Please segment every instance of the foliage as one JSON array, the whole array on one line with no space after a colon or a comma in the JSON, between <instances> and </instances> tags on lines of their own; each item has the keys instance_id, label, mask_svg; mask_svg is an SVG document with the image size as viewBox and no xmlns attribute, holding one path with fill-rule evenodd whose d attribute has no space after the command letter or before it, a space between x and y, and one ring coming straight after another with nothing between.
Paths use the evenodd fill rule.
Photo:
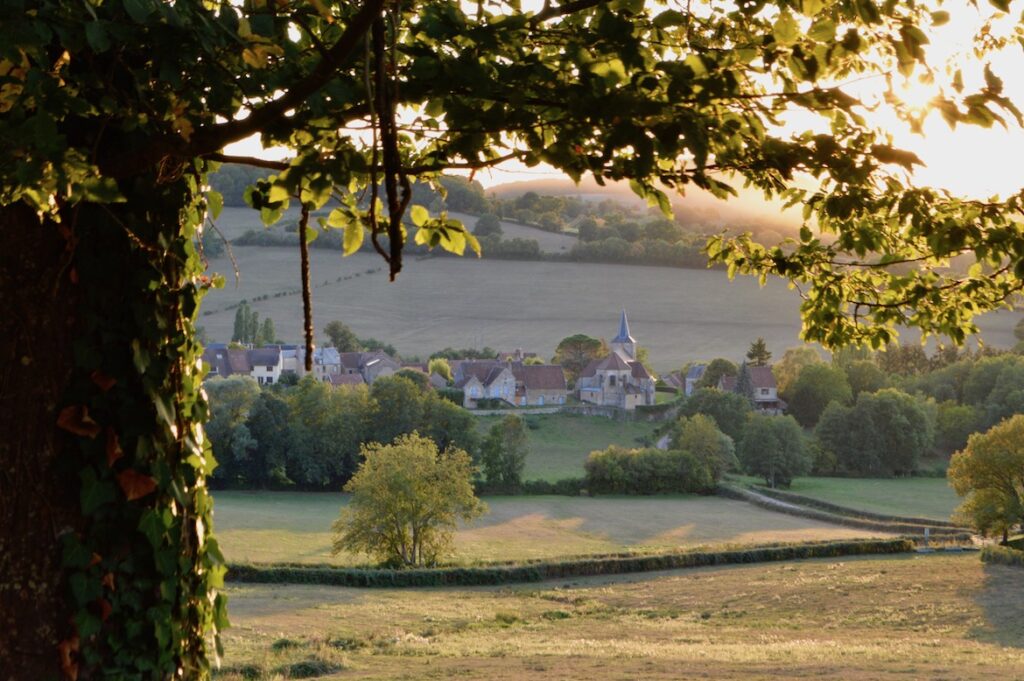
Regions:
<instances>
[{"instance_id":1,"label":"foliage","mask_svg":"<svg viewBox=\"0 0 1024 681\"><path fill-rule=\"evenodd\" d=\"M739 371L736 378L736 382L732 391L748 400L753 408L755 393L749 368L745 361L741 363Z\"/></svg>"},{"instance_id":2,"label":"foliage","mask_svg":"<svg viewBox=\"0 0 1024 681\"><path fill-rule=\"evenodd\" d=\"M236 311L232 341L244 344L255 344L260 333L259 313L251 309L247 301L243 300L239 305Z\"/></svg>"},{"instance_id":3,"label":"foliage","mask_svg":"<svg viewBox=\"0 0 1024 681\"><path fill-rule=\"evenodd\" d=\"M462 349L456 349L448 347L431 354L430 359L441 358L450 360L461 359L496 359L498 352L488 346L481 349L468 348Z\"/></svg>"},{"instance_id":4,"label":"foliage","mask_svg":"<svg viewBox=\"0 0 1024 681\"><path fill-rule=\"evenodd\" d=\"M875 361L885 374L908 376L918 374L929 370L931 364L923 347L918 344L903 344L899 345L889 344L884 350L875 354Z\"/></svg>"},{"instance_id":5,"label":"foliage","mask_svg":"<svg viewBox=\"0 0 1024 681\"><path fill-rule=\"evenodd\" d=\"M813 427L830 403L835 402L841 405L849 404L852 400L852 390L842 369L824 364L810 364L802 370L792 388L789 401L789 411L803 427Z\"/></svg>"},{"instance_id":6,"label":"foliage","mask_svg":"<svg viewBox=\"0 0 1024 681\"><path fill-rule=\"evenodd\" d=\"M1002 533L1005 539L1008 531L1024 522L1024 415L1017 415L1000 423L984 433L971 435L965 449L954 454L948 472L949 481L958 495L965 498L955 515L969 523L983 534Z\"/></svg>"},{"instance_id":7,"label":"foliage","mask_svg":"<svg viewBox=\"0 0 1024 681\"><path fill-rule=\"evenodd\" d=\"M499 218L492 213L486 213L478 218L473 230L474 234L479 237L494 235L500 237L503 232Z\"/></svg>"},{"instance_id":8,"label":"foliage","mask_svg":"<svg viewBox=\"0 0 1024 681\"><path fill-rule=\"evenodd\" d=\"M766 366L771 362L772 353L767 348L766 343L763 337L758 337L751 345L746 355L747 360L754 366Z\"/></svg>"},{"instance_id":9,"label":"foliage","mask_svg":"<svg viewBox=\"0 0 1024 681\"><path fill-rule=\"evenodd\" d=\"M355 475L344 487L353 496L331 529L336 533L333 552L348 551L370 554L384 564L396 567L434 566L450 548L452 534L459 520L470 521L486 512L486 506L475 497L471 483L473 471L469 455L458 448L440 452L433 441L415 434L401 436L391 445L369 444L361 449L364 461Z\"/></svg>"},{"instance_id":10,"label":"foliage","mask_svg":"<svg viewBox=\"0 0 1024 681\"><path fill-rule=\"evenodd\" d=\"M499 422L493 425L481 447L481 471L486 487L490 491L501 493L518 493L522 486L522 476L529 449L524 419L517 415L507 415Z\"/></svg>"},{"instance_id":11,"label":"foliage","mask_svg":"<svg viewBox=\"0 0 1024 681\"><path fill-rule=\"evenodd\" d=\"M444 358L440 357L436 357L429 360L427 372L429 374L437 374L450 384L453 380L453 376L451 368L448 361Z\"/></svg>"},{"instance_id":12,"label":"foliage","mask_svg":"<svg viewBox=\"0 0 1024 681\"><path fill-rule=\"evenodd\" d=\"M681 413L686 416L693 416L697 414L703 414L712 418L720 430L735 441L739 439L748 417L752 412L752 406L746 398L735 393L724 392L710 388L702 388L697 390L684 402Z\"/></svg>"},{"instance_id":13,"label":"foliage","mask_svg":"<svg viewBox=\"0 0 1024 681\"><path fill-rule=\"evenodd\" d=\"M773 488L779 486L788 487L794 478L806 474L810 469L811 462L805 438L800 427L792 417L768 416L753 413L747 421L740 436L737 448L737 456L746 472L763 478L766 485Z\"/></svg>"},{"instance_id":14,"label":"foliage","mask_svg":"<svg viewBox=\"0 0 1024 681\"><path fill-rule=\"evenodd\" d=\"M945 401L937 404L936 421L936 446L948 454L961 449L966 445L969 436L978 430L981 418L977 409L969 405L960 405L953 401Z\"/></svg>"},{"instance_id":15,"label":"foliage","mask_svg":"<svg viewBox=\"0 0 1024 681\"><path fill-rule=\"evenodd\" d=\"M772 366L772 370L777 386L778 394L786 400L790 399L790 391L803 368L809 365L822 362L821 356L814 347L807 345L803 345L787 349L781 359Z\"/></svg>"},{"instance_id":16,"label":"foliage","mask_svg":"<svg viewBox=\"0 0 1024 681\"><path fill-rule=\"evenodd\" d=\"M906 539L863 539L844 541L785 543L720 551L684 551L656 554L593 556L563 561L535 562L523 565L506 565L425 569L384 569L370 570L346 568L291 565L232 565L228 578L240 583L310 584L370 588L382 588L498 585L600 575L620 574L697 567L845 556L908 553L915 549L913 541Z\"/></svg>"},{"instance_id":17,"label":"foliage","mask_svg":"<svg viewBox=\"0 0 1024 681\"><path fill-rule=\"evenodd\" d=\"M339 320L333 320L324 325L323 332L328 339L331 346L335 348L340 352L357 352L364 349L360 341L349 327Z\"/></svg>"},{"instance_id":18,"label":"foliage","mask_svg":"<svg viewBox=\"0 0 1024 681\"><path fill-rule=\"evenodd\" d=\"M851 394L854 399L862 393L873 393L886 387L889 382L885 372L872 360L857 360L849 363L843 369L851 389Z\"/></svg>"},{"instance_id":19,"label":"foliage","mask_svg":"<svg viewBox=\"0 0 1024 681\"><path fill-rule=\"evenodd\" d=\"M833 401L825 410L815 429L815 435L823 447L834 454L840 468L850 474L875 477L914 474L920 460L934 444L935 426L922 404L913 397L894 389L886 389L875 393L861 393L853 407L847 407Z\"/></svg>"},{"instance_id":20,"label":"foliage","mask_svg":"<svg viewBox=\"0 0 1024 681\"><path fill-rule=\"evenodd\" d=\"M687 452L693 455L706 466L715 482L720 481L725 473L739 468L739 463L735 455L733 440L718 429L714 420L703 414L696 414L691 417L681 417L674 423L670 433L669 449Z\"/></svg>"},{"instance_id":21,"label":"foliage","mask_svg":"<svg viewBox=\"0 0 1024 681\"><path fill-rule=\"evenodd\" d=\"M591 337L584 334L575 334L561 340L556 347L552 363L561 365L566 374L568 383L574 385L585 367L592 361L608 354L608 347L604 340Z\"/></svg>"},{"instance_id":22,"label":"foliage","mask_svg":"<svg viewBox=\"0 0 1024 681\"><path fill-rule=\"evenodd\" d=\"M254 343L258 348L268 344L272 344L277 342L276 332L273 320L268 316L263 321L254 339Z\"/></svg>"},{"instance_id":23,"label":"foliage","mask_svg":"<svg viewBox=\"0 0 1024 681\"><path fill-rule=\"evenodd\" d=\"M714 482L710 468L695 455L687 451L650 449L628 449L614 445L604 450L592 452L588 457L584 466L587 491L592 494L630 494L709 493L713 490Z\"/></svg>"},{"instance_id":24,"label":"foliage","mask_svg":"<svg viewBox=\"0 0 1024 681\"><path fill-rule=\"evenodd\" d=\"M1000 546L987 545L982 548L981 555L981 559L984 563L1007 565L1017 567L1024 568L1024 551Z\"/></svg>"},{"instance_id":25,"label":"foliage","mask_svg":"<svg viewBox=\"0 0 1024 681\"><path fill-rule=\"evenodd\" d=\"M723 358L714 358L707 366L704 373L696 386L700 388L716 388L720 380L723 376L736 376L738 372L738 367L732 362Z\"/></svg>"}]
</instances>

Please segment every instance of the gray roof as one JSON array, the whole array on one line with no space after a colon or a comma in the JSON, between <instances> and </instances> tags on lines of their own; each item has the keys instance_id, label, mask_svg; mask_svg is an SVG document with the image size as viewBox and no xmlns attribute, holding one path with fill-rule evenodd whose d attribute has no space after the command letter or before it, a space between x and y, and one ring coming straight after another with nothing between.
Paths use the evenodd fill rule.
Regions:
<instances>
[{"instance_id":1,"label":"gray roof","mask_svg":"<svg viewBox=\"0 0 1024 681\"><path fill-rule=\"evenodd\" d=\"M686 375L686 379L695 380L699 380L704 374L707 368L707 365L701 364L695 364L690 367Z\"/></svg>"},{"instance_id":2,"label":"gray roof","mask_svg":"<svg viewBox=\"0 0 1024 681\"><path fill-rule=\"evenodd\" d=\"M618 334L612 340L613 343L635 343L635 339L631 336L628 321L625 310L624 308L621 313L620 324Z\"/></svg>"},{"instance_id":3,"label":"gray roof","mask_svg":"<svg viewBox=\"0 0 1024 681\"><path fill-rule=\"evenodd\" d=\"M260 365L275 366L281 363L281 352L280 348L274 347L267 347L250 350L248 358L251 366Z\"/></svg>"},{"instance_id":4,"label":"gray roof","mask_svg":"<svg viewBox=\"0 0 1024 681\"><path fill-rule=\"evenodd\" d=\"M777 388L777 383L770 367L766 366L747 366L751 381L752 387L756 389L765 388ZM731 391L735 390L737 380L737 376L723 376L720 382L721 389L725 391Z\"/></svg>"}]
</instances>

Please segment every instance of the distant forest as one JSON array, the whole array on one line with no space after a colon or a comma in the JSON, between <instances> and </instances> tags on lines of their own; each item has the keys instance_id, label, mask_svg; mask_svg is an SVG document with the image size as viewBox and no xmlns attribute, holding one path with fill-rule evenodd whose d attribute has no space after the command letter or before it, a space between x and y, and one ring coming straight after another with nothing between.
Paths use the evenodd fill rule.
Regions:
<instances>
[{"instance_id":1,"label":"distant forest","mask_svg":"<svg viewBox=\"0 0 1024 681\"><path fill-rule=\"evenodd\" d=\"M487 258L612 263L698 268L708 266L703 247L710 230L702 223L679 213L672 221L653 208L646 209L610 198L601 200L585 200L576 196L550 196L528 191L518 196L499 197L486 191L480 183L458 176L443 176L439 181L445 196L426 183L414 183L412 203L422 205L434 212L445 210L473 215L480 218L474 230ZM246 166L227 164L210 177L212 188L222 194L225 206L245 207L245 188L271 175L273 171ZM519 238L503 239L501 221L517 223L550 232L574 236L578 241L565 253L543 253L536 240ZM253 230L234 240L235 245L260 246L289 246L298 244L297 223L283 222L283 229ZM341 249L341 232L331 230L323 233L310 245L315 248ZM729 231L750 231L767 243L775 243L782 238L776 230L751 226ZM425 255L429 249L409 243L405 248L412 253ZM313 217L326 217L327 209Z\"/></svg>"}]
</instances>

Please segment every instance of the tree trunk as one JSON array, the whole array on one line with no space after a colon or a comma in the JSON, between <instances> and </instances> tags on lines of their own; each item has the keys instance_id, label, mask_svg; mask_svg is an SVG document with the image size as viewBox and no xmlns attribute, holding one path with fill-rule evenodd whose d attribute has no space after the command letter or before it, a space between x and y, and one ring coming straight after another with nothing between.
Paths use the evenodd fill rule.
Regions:
<instances>
[{"instance_id":1,"label":"tree trunk","mask_svg":"<svg viewBox=\"0 0 1024 681\"><path fill-rule=\"evenodd\" d=\"M56 678L60 672L58 645L71 636L71 609L65 598L61 564L60 534L80 526L76 470L59 462L76 455L73 439L56 429L58 413L71 374L72 332L76 322L75 295L70 281L74 272L67 243L53 223L41 223L33 211L23 205L0 207L0 230L4 246L0 251L0 433L0 680Z\"/></svg>"}]
</instances>

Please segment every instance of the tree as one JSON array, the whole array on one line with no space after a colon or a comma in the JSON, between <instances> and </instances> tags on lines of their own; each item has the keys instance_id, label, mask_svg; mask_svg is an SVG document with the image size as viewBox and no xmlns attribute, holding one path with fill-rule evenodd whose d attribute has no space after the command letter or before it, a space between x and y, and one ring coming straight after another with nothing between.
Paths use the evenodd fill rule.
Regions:
<instances>
[{"instance_id":1,"label":"tree","mask_svg":"<svg viewBox=\"0 0 1024 681\"><path fill-rule=\"evenodd\" d=\"M361 351L363 347L360 341L348 326L338 320L333 320L325 325L323 331L329 340L330 345L335 348L340 352L356 352Z\"/></svg>"},{"instance_id":2,"label":"tree","mask_svg":"<svg viewBox=\"0 0 1024 681\"><path fill-rule=\"evenodd\" d=\"M488 213L479 217L474 227L473 233L479 237L492 235L500 237L503 233L501 223L498 217L492 213Z\"/></svg>"},{"instance_id":3,"label":"tree","mask_svg":"<svg viewBox=\"0 0 1024 681\"><path fill-rule=\"evenodd\" d=\"M669 448L690 453L706 466L715 482L719 481L727 471L738 469L739 465L735 455L733 440L718 429L714 420L710 417L703 414L696 414L691 417L680 417L673 426L670 436Z\"/></svg>"},{"instance_id":4,"label":"tree","mask_svg":"<svg viewBox=\"0 0 1024 681\"><path fill-rule=\"evenodd\" d=\"M370 388L370 395L376 404L371 420L371 436L378 442L385 444L391 443L397 437L404 434L410 434L418 429L423 422L423 389L405 377L395 375L378 378Z\"/></svg>"},{"instance_id":5,"label":"tree","mask_svg":"<svg viewBox=\"0 0 1024 681\"><path fill-rule=\"evenodd\" d=\"M716 358L709 363L696 387L703 388L716 388L720 380L723 376L736 376L738 372L738 368L735 363L723 358Z\"/></svg>"},{"instance_id":6,"label":"tree","mask_svg":"<svg viewBox=\"0 0 1024 681\"><path fill-rule=\"evenodd\" d=\"M767 366L770 362L772 354L767 348L766 343L763 337L758 337L751 345L746 355L752 366Z\"/></svg>"},{"instance_id":7,"label":"tree","mask_svg":"<svg viewBox=\"0 0 1024 681\"><path fill-rule=\"evenodd\" d=\"M752 407L754 406L754 399L755 395L752 380L749 369L746 362L742 362L736 378L736 383L732 391L748 400Z\"/></svg>"},{"instance_id":8,"label":"tree","mask_svg":"<svg viewBox=\"0 0 1024 681\"><path fill-rule=\"evenodd\" d=\"M471 482L473 471L469 454L457 449L440 452L432 440L414 434L399 437L393 445L367 444L362 449L363 463L344 489L353 496L331 528L336 536L333 545L334 555L343 551L369 554L382 564L394 567L435 566L450 549L452 535L458 521L470 521L486 512L486 506L475 497Z\"/></svg>"},{"instance_id":9,"label":"tree","mask_svg":"<svg viewBox=\"0 0 1024 681\"><path fill-rule=\"evenodd\" d=\"M449 363L446 359L438 357L429 360L428 365L428 374L436 374L442 377L450 384L453 380L453 375Z\"/></svg>"},{"instance_id":10,"label":"tree","mask_svg":"<svg viewBox=\"0 0 1024 681\"><path fill-rule=\"evenodd\" d=\"M263 321L253 342L259 347L276 342L276 333L274 323L271 317L267 317Z\"/></svg>"},{"instance_id":11,"label":"tree","mask_svg":"<svg viewBox=\"0 0 1024 681\"><path fill-rule=\"evenodd\" d=\"M725 392L709 388L702 388L697 390L685 401L680 413L685 416L693 416L697 414L703 414L712 418L720 430L734 440L738 440L747 419L752 412L752 406L749 400L735 393Z\"/></svg>"},{"instance_id":12,"label":"tree","mask_svg":"<svg viewBox=\"0 0 1024 681\"><path fill-rule=\"evenodd\" d=\"M822 363L821 356L815 348L808 345L804 345L787 349L781 359L772 366L772 372L776 382L779 395L788 400L790 396L789 392L803 368L811 364Z\"/></svg>"},{"instance_id":13,"label":"tree","mask_svg":"<svg viewBox=\"0 0 1024 681\"><path fill-rule=\"evenodd\" d=\"M861 393L873 393L885 387L889 383L886 374L872 360L857 360L849 363L844 370L854 399Z\"/></svg>"},{"instance_id":14,"label":"tree","mask_svg":"<svg viewBox=\"0 0 1024 681\"><path fill-rule=\"evenodd\" d=\"M9 370L0 440L10 452L12 498L0 518L12 583L32 583L35 590L4 590L0 610L19 614L0 634L0 652L26 679L58 676L61 657L83 676L209 676L208 648L225 622L224 601L215 594L224 568L214 542L205 541L212 517L205 479L215 467L199 428L207 414L193 329L202 295L220 279L205 272L194 245L223 198L204 191L209 173L222 160L244 161L274 172L245 190L246 201L270 224L298 204L307 363L313 348L308 248L310 214L332 203L323 227L343 231L346 253L369 240L395 277L402 270L404 238L458 253L479 245L459 221L408 204L413 181L435 181L443 169L481 169L510 158L551 164L574 178L631 179L637 192L667 208L669 198L654 186L699 187L724 198L739 181L804 206L809 220L794 249L770 249L735 238L712 242L709 255L746 273L782 274L804 285L805 336L831 347L849 341L888 343L897 325L913 325L960 340L974 329L972 316L1005 303L1024 283L1017 273L1018 197L979 203L907 183L900 173L917 159L891 145L843 83L866 73L912 73L926 61L922 37L947 16L930 3L742 4L691 13L636 3L564 2L524 11L518 3L468 6L446 0L400 5L373 0L356 3L171 3L41 1L25 12L17 5L0 26L0 224L5 238L0 273L0 317L18 330L2 334L0 364ZM947 121L990 125L1015 112L996 74L987 68L978 88L950 88L937 100ZM278 162L225 155L226 146L256 134L265 147L289 147L294 157ZM109 573L119 585L109 618L99 627L91 591L70 591L69 584L98 584ZM796 108L828 124L802 133L772 125ZM1002 42L986 27L974 57L957 66L973 67ZM939 269L960 253L974 253L982 270ZM77 534L38 533L38 527L81 527ZM417 121L399 124L397 111L418 107ZM35 516L24 513L40 499L53 500Z\"/></svg>"},{"instance_id":15,"label":"tree","mask_svg":"<svg viewBox=\"0 0 1024 681\"><path fill-rule=\"evenodd\" d=\"M566 374L569 384L575 384L584 368L592 361L608 354L608 347L604 340L598 339L582 334L576 334L562 339L557 346L552 362L561 365Z\"/></svg>"},{"instance_id":16,"label":"tree","mask_svg":"<svg viewBox=\"0 0 1024 681\"><path fill-rule=\"evenodd\" d=\"M251 344L255 342L258 325L258 313L252 310L247 301L243 300L237 308L234 323L233 335L231 340L243 344Z\"/></svg>"},{"instance_id":17,"label":"tree","mask_svg":"<svg viewBox=\"0 0 1024 681\"><path fill-rule=\"evenodd\" d=\"M513 414L505 417L490 428L488 435L481 448L481 471L487 487L490 491L516 494L522 486L522 475L529 452L529 446L525 423L521 417Z\"/></svg>"},{"instance_id":18,"label":"tree","mask_svg":"<svg viewBox=\"0 0 1024 681\"><path fill-rule=\"evenodd\" d=\"M918 344L902 345L890 344L881 352L876 353L875 360L884 373L891 375L895 374L905 376L909 376L926 372L931 368L931 363L924 349Z\"/></svg>"},{"instance_id":19,"label":"tree","mask_svg":"<svg viewBox=\"0 0 1024 681\"><path fill-rule=\"evenodd\" d=\"M985 432L971 435L965 449L954 454L948 472L950 483L958 495L965 499L955 513L983 534L1001 533L1005 543L1009 530L1024 523L1024 415L1017 415L1002 422Z\"/></svg>"},{"instance_id":20,"label":"tree","mask_svg":"<svg viewBox=\"0 0 1024 681\"><path fill-rule=\"evenodd\" d=\"M791 391L789 405L789 412L802 426L810 428L814 426L825 409L832 401L845 405L852 401L852 391L844 373L841 369L824 364L810 364L802 370Z\"/></svg>"},{"instance_id":21,"label":"tree","mask_svg":"<svg viewBox=\"0 0 1024 681\"><path fill-rule=\"evenodd\" d=\"M778 486L789 487L793 479L809 472L811 465L811 459L803 433L798 423L790 416L768 416L754 413L748 420L739 439L737 455L746 473L763 477L767 486L774 488Z\"/></svg>"}]
</instances>

